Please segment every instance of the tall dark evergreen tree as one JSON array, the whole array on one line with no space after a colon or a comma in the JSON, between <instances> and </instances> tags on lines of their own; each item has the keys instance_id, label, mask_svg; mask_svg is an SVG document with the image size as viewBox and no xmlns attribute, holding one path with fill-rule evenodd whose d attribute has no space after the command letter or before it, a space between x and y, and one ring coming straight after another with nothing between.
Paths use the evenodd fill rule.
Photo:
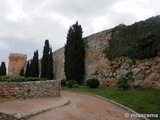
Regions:
<instances>
[{"instance_id":1,"label":"tall dark evergreen tree","mask_svg":"<svg viewBox=\"0 0 160 120\"><path fill-rule=\"evenodd\" d=\"M30 65L28 60L26 68L25 77L30 77L31 76L30 73Z\"/></svg>"},{"instance_id":2,"label":"tall dark evergreen tree","mask_svg":"<svg viewBox=\"0 0 160 120\"><path fill-rule=\"evenodd\" d=\"M39 77L39 62L38 55L38 51L37 49L34 53L32 64L32 69L31 67L32 71L32 77Z\"/></svg>"},{"instance_id":3,"label":"tall dark evergreen tree","mask_svg":"<svg viewBox=\"0 0 160 120\"><path fill-rule=\"evenodd\" d=\"M67 36L67 41L65 45L65 53L64 51L65 57L65 74L68 80L75 80L79 83L77 84L82 84L84 79L85 71L85 65L84 61L85 57L85 52L84 45L82 37L82 29L81 25L77 24L79 23L77 21L76 23L72 25L69 29Z\"/></svg>"},{"instance_id":4,"label":"tall dark evergreen tree","mask_svg":"<svg viewBox=\"0 0 160 120\"><path fill-rule=\"evenodd\" d=\"M52 52L52 48L50 46L49 56L48 61L48 65L47 78L48 80L52 80L54 76L53 71L53 59Z\"/></svg>"},{"instance_id":5,"label":"tall dark evergreen tree","mask_svg":"<svg viewBox=\"0 0 160 120\"><path fill-rule=\"evenodd\" d=\"M0 76L6 75L6 67L5 62L2 62L0 68Z\"/></svg>"},{"instance_id":6,"label":"tall dark evergreen tree","mask_svg":"<svg viewBox=\"0 0 160 120\"><path fill-rule=\"evenodd\" d=\"M45 45L43 50L43 54L41 64L41 78L47 78L48 64L49 53L49 49L50 45L49 44L49 40L45 40Z\"/></svg>"},{"instance_id":7,"label":"tall dark evergreen tree","mask_svg":"<svg viewBox=\"0 0 160 120\"><path fill-rule=\"evenodd\" d=\"M22 67L20 71L19 75L23 77L24 75L24 67Z\"/></svg>"}]
</instances>

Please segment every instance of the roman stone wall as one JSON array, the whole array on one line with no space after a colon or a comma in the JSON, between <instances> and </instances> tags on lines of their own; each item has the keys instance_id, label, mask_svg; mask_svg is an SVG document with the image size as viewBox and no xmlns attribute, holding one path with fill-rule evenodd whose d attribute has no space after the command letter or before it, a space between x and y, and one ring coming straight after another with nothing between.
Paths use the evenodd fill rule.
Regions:
<instances>
[{"instance_id":1,"label":"roman stone wall","mask_svg":"<svg viewBox=\"0 0 160 120\"><path fill-rule=\"evenodd\" d=\"M57 50L58 51L53 52L53 60L54 64L53 68L54 78L57 79L65 79L64 68L64 47L61 48Z\"/></svg>"},{"instance_id":2,"label":"roman stone wall","mask_svg":"<svg viewBox=\"0 0 160 120\"><path fill-rule=\"evenodd\" d=\"M24 82L9 82L11 83L4 82L0 82L0 97L4 99L7 98L7 99L24 98L41 97L53 97L60 96L60 90L61 84L60 86L60 81L56 80L49 80L45 81L40 81Z\"/></svg>"},{"instance_id":3,"label":"roman stone wall","mask_svg":"<svg viewBox=\"0 0 160 120\"><path fill-rule=\"evenodd\" d=\"M108 59L105 58L105 54L103 54L103 50L107 47L108 47L108 41L110 38L111 32L110 30L106 30L101 32L100 32L92 35L85 38L84 37L85 51L85 66L86 74L85 78L87 79L94 78L92 77L97 78L101 78L101 76L99 76L98 77L97 72L101 72L108 66L106 66L108 62Z\"/></svg>"},{"instance_id":4,"label":"roman stone wall","mask_svg":"<svg viewBox=\"0 0 160 120\"><path fill-rule=\"evenodd\" d=\"M110 87L115 86L118 78L122 75L130 74L131 73L134 79L134 80L131 84L135 87L141 86L143 88L151 88L160 89L160 54L156 57L151 59L137 60L133 60L126 57L122 57L118 58L113 61L109 61L105 56L103 52L104 49L109 46L108 41L110 40L111 34L111 30L106 30L89 36L84 38L85 50L85 72L86 70L85 78L86 80L92 78L96 78L100 80L100 82L101 86L105 86ZM54 59L58 65L53 67L56 71L55 74L56 78L64 78L64 48L62 48L53 53Z\"/></svg>"}]
</instances>

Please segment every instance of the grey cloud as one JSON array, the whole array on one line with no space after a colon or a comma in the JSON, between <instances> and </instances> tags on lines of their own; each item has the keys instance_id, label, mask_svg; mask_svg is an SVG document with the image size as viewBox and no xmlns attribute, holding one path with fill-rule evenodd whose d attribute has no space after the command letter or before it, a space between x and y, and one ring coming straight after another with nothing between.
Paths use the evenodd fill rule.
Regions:
<instances>
[{"instance_id":1,"label":"grey cloud","mask_svg":"<svg viewBox=\"0 0 160 120\"><path fill-rule=\"evenodd\" d=\"M53 48L53 51L63 46L66 41L66 37L67 33L69 27L77 21L81 24L84 32L84 37L98 31L94 31L92 24L91 24L95 18L106 16L107 19L101 29L102 30L110 28L115 26L121 23L127 24L131 24L139 20L136 14L128 13L120 13L114 10L113 6L118 2L125 1L123 0L98 0L100 1L94 0L37 0L15 0L15 4L18 4L22 11L21 15L18 16L17 21L12 21L14 20L9 19L9 15L12 13L13 9L11 4L9 0L0 0L1 4L0 5L0 42L6 43L4 45L9 46L5 49L0 48L0 63L4 58L8 61L8 56L10 52L16 52L27 53L29 59L32 57L34 50L39 49L39 53L42 54L43 47L45 39L49 39L51 44ZM160 10L159 5L159 0L150 1L148 4L143 4L138 2L136 3L148 9L154 9L154 15L158 15ZM55 16L50 16L53 15Z\"/></svg>"}]
</instances>

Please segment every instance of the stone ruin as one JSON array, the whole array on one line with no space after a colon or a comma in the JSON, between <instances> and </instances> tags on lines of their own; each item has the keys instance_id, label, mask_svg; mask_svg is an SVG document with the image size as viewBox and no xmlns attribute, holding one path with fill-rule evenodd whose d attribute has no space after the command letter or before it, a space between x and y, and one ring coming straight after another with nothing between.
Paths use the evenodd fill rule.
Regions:
<instances>
[{"instance_id":1,"label":"stone ruin","mask_svg":"<svg viewBox=\"0 0 160 120\"><path fill-rule=\"evenodd\" d=\"M26 65L27 55L25 54L14 53L10 53L9 58L8 73L9 76L15 76L19 75L20 71L22 68L23 67Z\"/></svg>"}]
</instances>

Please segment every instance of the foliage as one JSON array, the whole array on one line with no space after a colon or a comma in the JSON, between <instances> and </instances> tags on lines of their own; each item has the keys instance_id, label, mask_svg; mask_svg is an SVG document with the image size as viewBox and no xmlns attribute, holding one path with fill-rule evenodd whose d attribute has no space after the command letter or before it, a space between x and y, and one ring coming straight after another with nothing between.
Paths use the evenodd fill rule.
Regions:
<instances>
[{"instance_id":1,"label":"foliage","mask_svg":"<svg viewBox=\"0 0 160 120\"><path fill-rule=\"evenodd\" d=\"M73 86L72 84L72 88L78 88L80 86L78 84L74 84Z\"/></svg>"},{"instance_id":2,"label":"foliage","mask_svg":"<svg viewBox=\"0 0 160 120\"><path fill-rule=\"evenodd\" d=\"M22 67L20 71L19 75L23 77L24 75L24 67Z\"/></svg>"},{"instance_id":3,"label":"foliage","mask_svg":"<svg viewBox=\"0 0 160 120\"><path fill-rule=\"evenodd\" d=\"M37 49L34 53L34 55L32 61L32 66L31 70L32 68L31 73L32 71L31 76L34 77L39 77L39 62L38 55L38 51Z\"/></svg>"},{"instance_id":4,"label":"foliage","mask_svg":"<svg viewBox=\"0 0 160 120\"><path fill-rule=\"evenodd\" d=\"M4 81L9 82L21 82L34 81L38 81L45 80L47 79L43 79L34 77L27 77L27 78L20 76L1 76L0 79L0 81L3 81L6 82Z\"/></svg>"},{"instance_id":5,"label":"foliage","mask_svg":"<svg viewBox=\"0 0 160 120\"><path fill-rule=\"evenodd\" d=\"M117 83L117 87L120 89L124 90L129 89L130 85L129 82L129 78L125 76L121 76L118 80Z\"/></svg>"},{"instance_id":6,"label":"foliage","mask_svg":"<svg viewBox=\"0 0 160 120\"><path fill-rule=\"evenodd\" d=\"M160 103L159 105L160 97L160 90L151 89L143 90L125 91L121 91L116 89L118 88L103 88L89 89L89 88L85 86L81 86L78 88L74 88L70 89L70 88L63 87L62 90L70 90L75 92L90 93L97 95L99 95L106 98L113 100L123 105L128 107L141 114L151 114L160 113Z\"/></svg>"},{"instance_id":7,"label":"foliage","mask_svg":"<svg viewBox=\"0 0 160 120\"><path fill-rule=\"evenodd\" d=\"M54 76L53 73L53 61L52 52L52 48L50 48L49 53L48 64L47 77L48 80L52 80Z\"/></svg>"},{"instance_id":8,"label":"foliage","mask_svg":"<svg viewBox=\"0 0 160 120\"><path fill-rule=\"evenodd\" d=\"M121 56L127 56L134 59L142 59L155 57L160 49L160 43L159 38L160 40L160 33L159 35L160 30L158 26L160 26L160 16L156 16L148 19L147 20L138 22L133 24L134 25L126 26L124 27L120 26L113 28L111 38L109 41L109 47L104 50L103 52L106 53L106 57L110 60L112 60Z\"/></svg>"},{"instance_id":9,"label":"foliage","mask_svg":"<svg viewBox=\"0 0 160 120\"><path fill-rule=\"evenodd\" d=\"M66 79L62 79L61 82L61 86L66 86L66 82L67 80Z\"/></svg>"},{"instance_id":10,"label":"foliage","mask_svg":"<svg viewBox=\"0 0 160 120\"><path fill-rule=\"evenodd\" d=\"M131 86L132 88L131 83L131 82L135 81L134 80L132 76L133 76L131 71L130 73L129 73L126 75L119 76L121 77L117 79L117 87L122 90L126 90L130 88Z\"/></svg>"},{"instance_id":11,"label":"foliage","mask_svg":"<svg viewBox=\"0 0 160 120\"><path fill-rule=\"evenodd\" d=\"M30 69L31 71L30 67L31 67L29 62L28 60L26 68L25 77L30 77L31 76L31 72Z\"/></svg>"},{"instance_id":12,"label":"foliage","mask_svg":"<svg viewBox=\"0 0 160 120\"><path fill-rule=\"evenodd\" d=\"M52 49L49 43L49 40L45 40L45 46L44 44L43 54L41 62L41 78L53 79L53 62L52 53Z\"/></svg>"},{"instance_id":13,"label":"foliage","mask_svg":"<svg viewBox=\"0 0 160 120\"><path fill-rule=\"evenodd\" d=\"M0 76L5 75L6 75L6 67L5 62L2 62L0 68Z\"/></svg>"},{"instance_id":14,"label":"foliage","mask_svg":"<svg viewBox=\"0 0 160 120\"><path fill-rule=\"evenodd\" d=\"M66 85L68 88L72 88L73 86L74 85L78 83L74 80L68 80L66 81Z\"/></svg>"},{"instance_id":15,"label":"foliage","mask_svg":"<svg viewBox=\"0 0 160 120\"><path fill-rule=\"evenodd\" d=\"M65 59L65 65L64 69L66 77L69 80L73 79L75 80L79 83L77 84L82 84L84 79L85 69L85 62L84 64L85 52L84 45L82 37L82 30L81 25L77 24L79 23L77 22L71 26L68 31L67 37L67 41L65 45L65 53L64 51Z\"/></svg>"},{"instance_id":16,"label":"foliage","mask_svg":"<svg viewBox=\"0 0 160 120\"><path fill-rule=\"evenodd\" d=\"M113 29L112 31L122 30L127 26L124 24L120 24L114 28Z\"/></svg>"},{"instance_id":17,"label":"foliage","mask_svg":"<svg viewBox=\"0 0 160 120\"><path fill-rule=\"evenodd\" d=\"M45 40L45 44L43 50L43 54L41 62L41 77L43 78L47 78L48 64L49 53L49 49L50 45L49 44L49 40Z\"/></svg>"},{"instance_id":18,"label":"foliage","mask_svg":"<svg viewBox=\"0 0 160 120\"><path fill-rule=\"evenodd\" d=\"M98 88L100 84L99 80L94 78L90 79L89 78L86 82L86 85L91 88Z\"/></svg>"}]
</instances>

